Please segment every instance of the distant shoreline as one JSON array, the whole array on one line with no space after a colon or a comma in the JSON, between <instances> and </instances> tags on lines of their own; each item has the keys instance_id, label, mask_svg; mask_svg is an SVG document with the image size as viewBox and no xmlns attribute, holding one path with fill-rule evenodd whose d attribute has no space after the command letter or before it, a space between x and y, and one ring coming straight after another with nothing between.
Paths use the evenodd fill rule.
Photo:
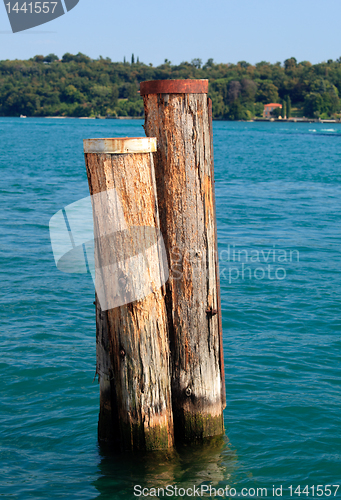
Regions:
<instances>
[{"instance_id":1,"label":"distant shoreline","mask_svg":"<svg viewBox=\"0 0 341 500\"><path fill-rule=\"evenodd\" d=\"M118 119L120 120L124 120L128 119L129 120L140 119L144 119L144 117L133 117L127 116L107 117L100 117L102 116L94 117L82 117L62 116L44 116L40 117L38 116L30 117L31 118L36 118L57 119L71 119L69 118L76 119L102 119L100 120L107 119L114 120Z\"/></svg>"},{"instance_id":2,"label":"distant shoreline","mask_svg":"<svg viewBox=\"0 0 341 500\"><path fill-rule=\"evenodd\" d=\"M257 122L278 122L291 123L289 122L298 123L333 123L340 124L341 120L327 119L313 119L296 117L292 117L288 119L278 119L254 118L256 119L250 121Z\"/></svg>"},{"instance_id":3,"label":"distant shoreline","mask_svg":"<svg viewBox=\"0 0 341 500\"><path fill-rule=\"evenodd\" d=\"M226 122L241 122L248 123L267 122L271 123L275 122L288 123L324 123L341 124L341 120L325 119L326 120L318 119L313 119L296 117L292 117L288 119L284 119L272 118L270 119L257 117L251 120L225 120L221 118L213 118L213 121ZM103 120L143 120L145 116L133 117L128 116L106 117L88 117L66 116L28 116L23 117L15 116L2 116L1 118L19 118L23 119L30 118L55 119L69 119L92 120L98 119Z\"/></svg>"}]
</instances>

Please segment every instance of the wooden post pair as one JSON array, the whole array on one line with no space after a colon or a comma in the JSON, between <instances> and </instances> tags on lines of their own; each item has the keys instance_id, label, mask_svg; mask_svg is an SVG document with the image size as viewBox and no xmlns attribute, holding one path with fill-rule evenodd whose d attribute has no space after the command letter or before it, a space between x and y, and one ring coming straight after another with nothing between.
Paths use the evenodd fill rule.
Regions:
<instances>
[{"instance_id":1,"label":"wooden post pair","mask_svg":"<svg viewBox=\"0 0 341 500\"><path fill-rule=\"evenodd\" d=\"M102 201L94 216L96 260L96 293L97 368L100 384L100 410L98 432L100 441L107 441L122 449L168 449L178 442L191 442L223 434L223 409L225 405L225 392L214 189L212 126L207 80L167 80L141 83L141 94L144 98L146 138L126 139L96 139L84 141L86 165L91 196L106 192L115 194L109 197L104 211ZM102 277L101 287L113 293L113 288L103 282L124 286L118 307L110 307L110 301L104 306L98 296L97 275ZM110 245L119 246L118 257L107 257ZM154 228L154 235L146 238L147 229Z\"/></svg>"}]
</instances>

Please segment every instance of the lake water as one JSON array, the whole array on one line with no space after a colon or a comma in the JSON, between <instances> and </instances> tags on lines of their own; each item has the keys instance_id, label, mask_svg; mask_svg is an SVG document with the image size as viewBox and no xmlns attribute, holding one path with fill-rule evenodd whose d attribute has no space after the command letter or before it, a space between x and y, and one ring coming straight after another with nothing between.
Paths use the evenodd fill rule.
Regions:
<instances>
[{"instance_id":1,"label":"lake water","mask_svg":"<svg viewBox=\"0 0 341 500\"><path fill-rule=\"evenodd\" d=\"M299 498L297 487L308 487L300 497L319 498L329 496L325 485L339 485L341 481L341 318L341 126L332 124L254 123L214 122L216 196L220 262L227 406L224 413L226 434L225 442L181 450L175 455L114 456L97 447L99 389L95 373L95 329L94 290L90 275L63 274L56 269L51 249L48 224L53 214L65 206L89 195L81 139L95 137L143 136L142 120L76 120L0 118L1 265L0 452L0 497L6 499L134 499L134 485L149 488L169 485L186 488L200 484L222 488L230 487L230 498L242 496L250 499L266 495L256 488L267 488L267 497L273 497L273 488L285 498ZM341 490L334 486L330 496L341 498Z\"/></svg>"}]
</instances>

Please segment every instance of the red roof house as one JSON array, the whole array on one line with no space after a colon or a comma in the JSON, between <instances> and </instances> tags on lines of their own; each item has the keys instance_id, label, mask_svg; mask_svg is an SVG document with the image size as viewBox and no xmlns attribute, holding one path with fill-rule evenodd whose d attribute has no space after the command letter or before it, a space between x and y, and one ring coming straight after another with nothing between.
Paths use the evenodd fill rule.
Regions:
<instances>
[{"instance_id":1,"label":"red roof house","mask_svg":"<svg viewBox=\"0 0 341 500\"><path fill-rule=\"evenodd\" d=\"M276 103L270 103L265 105L264 106L263 117L268 118L270 118L272 115L272 111L277 108L282 108L282 104Z\"/></svg>"}]
</instances>

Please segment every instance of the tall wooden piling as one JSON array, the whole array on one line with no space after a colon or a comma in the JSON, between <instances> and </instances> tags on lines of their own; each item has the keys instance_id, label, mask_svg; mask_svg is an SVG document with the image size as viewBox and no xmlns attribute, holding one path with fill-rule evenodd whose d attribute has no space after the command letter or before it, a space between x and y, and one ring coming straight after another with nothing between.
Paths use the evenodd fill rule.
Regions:
<instances>
[{"instance_id":1,"label":"tall wooden piling","mask_svg":"<svg viewBox=\"0 0 341 500\"><path fill-rule=\"evenodd\" d=\"M191 442L197 439L223 434L223 409L225 405L225 393L219 289L219 278L215 215L212 135L207 94L208 80L168 80L141 83L140 92L144 99L146 136L157 138L158 146L155 156L155 168L161 228L165 241L170 270L170 278L166 286L166 302L171 344L172 374L172 399L175 439Z\"/></svg>"},{"instance_id":2,"label":"tall wooden piling","mask_svg":"<svg viewBox=\"0 0 341 500\"><path fill-rule=\"evenodd\" d=\"M90 193L96 202L94 208L95 251L96 257L96 287L97 371L100 383L100 410L98 431L99 439L122 449L135 450L167 449L173 446L173 422L171 402L169 345L167 319L164 295L164 288L145 266L145 251L155 243L155 235L149 235L150 245L145 242L151 228L159 228L159 219L152 153L157 148L155 139L135 138L129 139L93 139L84 141L85 157ZM98 299L97 278L102 278L105 271L107 281L102 288L108 287L109 298L104 310ZM141 289L143 278L151 288L150 294L136 300L136 293L129 296L129 286ZM110 302L116 294L114 284L124 287L126 302ZM114 192L117 199L109 198L109 203L103 203L103 198L98 201L97 194ZM119 256L113 257L109 254L113 245L119 246ZM133 259L137 259L136 273L132 273L130 266ZM157 268L158 250L152 259ZM121 258L120 269L115 266ZM110 262L115 264L113 268L107 267Z\"/></svg>"}]
</instances>

